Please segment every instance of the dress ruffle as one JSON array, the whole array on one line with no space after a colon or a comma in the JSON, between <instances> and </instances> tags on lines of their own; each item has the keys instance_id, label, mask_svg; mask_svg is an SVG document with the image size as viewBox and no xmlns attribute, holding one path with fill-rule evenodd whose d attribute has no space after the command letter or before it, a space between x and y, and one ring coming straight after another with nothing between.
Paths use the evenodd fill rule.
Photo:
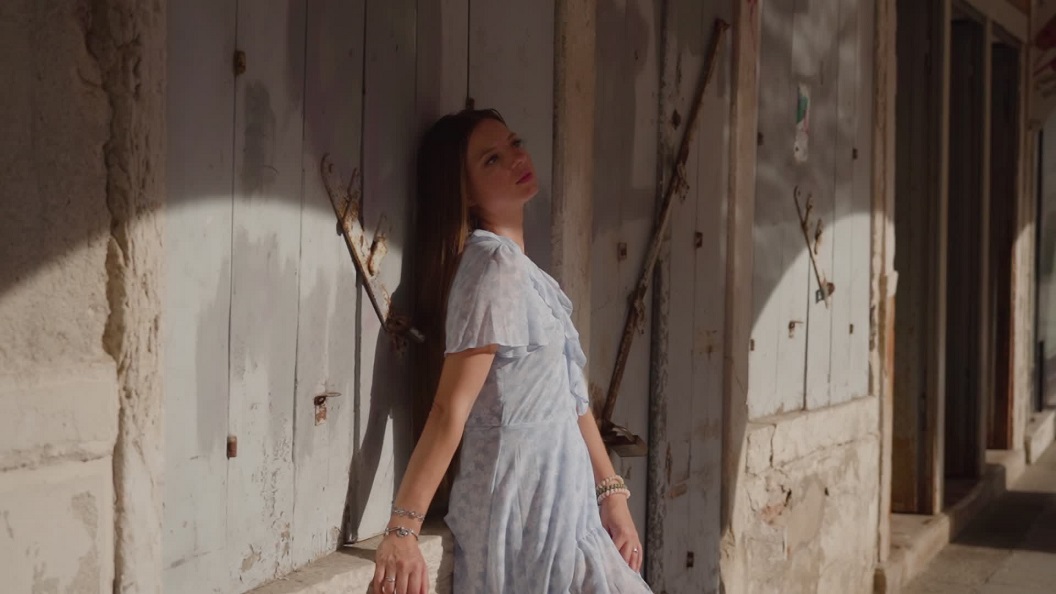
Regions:
<instances>
[{"instance_id":1,"label":"dress ruffle","mask_svg":"<svg viewBox=\"0 0 1056 594\"><path fill-rule=\"evenodd\" d=\"M446 323L446 353L453 353L494 344L500 346L496 356L503 358L519 358L548 343L552 337L543 305L527 297L525 289L529 282L527 268L519 260L522 256L507 244L498 242L473 242L465 250L449 296Z\"/></svg>"},{"instance_id":2,"label":"dress ruffle","mask_svg":"<svg viewBox=\"0 0 1056 594\"><path fill-rule=\"evenodd\" d=\"M552 319L561 325L565 339L564 349L571 393L575 400L577 415L585 414L589 409L589 392L584 370L587 360L580 342L580 336L572 321L573 304L555 280L532 263L513 240L479 229L469 239L450 292L446 326L446 350L448 354L493 344L499 345L498 358L521 358L550 340L549 328L545 321ZM532 299L526 291L529 286L533 287L539 299ZM552 316L538 315L541 308L547 308Z\"/></svg>"}]
</instances>

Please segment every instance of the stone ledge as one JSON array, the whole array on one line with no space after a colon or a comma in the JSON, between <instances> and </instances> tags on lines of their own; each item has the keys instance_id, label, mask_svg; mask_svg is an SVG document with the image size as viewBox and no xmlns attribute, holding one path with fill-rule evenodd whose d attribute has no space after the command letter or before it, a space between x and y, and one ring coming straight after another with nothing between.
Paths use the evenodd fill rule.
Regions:
<instances>
[{"instance_id":1,"label":"stone ledge","mask_svg":"<svg viewBox=\"0 0 1056 594\"><path fill-rule=\"evenodd\" d=\"M932 516L908 514L891 514L891 554L887 562L878 566L874 576L874 594L897 594L916 577L922 573L928 565L948 543L955 539L965 527L1022 475L1026 467L1024 451L988 451L986 457L987 469L983 477L962 500L942 513Z\"/></svg>"},{"instance_id":2,"label":"stone ledge","mask_svg":"<svg viewBox=\"0 0 1056 594\"><path fill-rule=\"evenodd\" d=\"M284 577L252 590L249 594L368 594L373 592L371 585L375 573L374 554L382 537L375 538L347 546ZM429 570L430 592L438 594L450 594L452 590L451 581L453 566L453 539L443 522L430 522L423 531L420 546Z\"/></svg>"},{"instance_id":3,"label":"stone ledge","mask_svg":"<svg viewBox=\"0 0 1056 594\"><path fill-rule=\"evenodd\" d=\"M1050 408L1032 415L1027 425L1025 441L1026 457L1027 464L1034 464L1056 439L1056 409Z\"/></svg>"}]
</instances>

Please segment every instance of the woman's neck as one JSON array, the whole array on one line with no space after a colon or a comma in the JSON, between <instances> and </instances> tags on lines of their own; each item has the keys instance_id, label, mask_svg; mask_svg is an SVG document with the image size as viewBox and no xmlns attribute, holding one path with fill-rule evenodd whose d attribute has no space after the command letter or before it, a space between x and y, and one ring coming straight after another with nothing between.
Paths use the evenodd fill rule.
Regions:
<instances>
[{"instance_id":1,"label":"woman's neck","mask_svg":"<svg viewBox=\"0 0 1056 594\"><path fill-rule=\"evenodd\" d=\"M505 237L513 241L519 245L523 252L525 248L523 219L520 221L514 221L497 223L488 221L481 221L481 228L492 233Z\"/></svg>"}]
</instances>

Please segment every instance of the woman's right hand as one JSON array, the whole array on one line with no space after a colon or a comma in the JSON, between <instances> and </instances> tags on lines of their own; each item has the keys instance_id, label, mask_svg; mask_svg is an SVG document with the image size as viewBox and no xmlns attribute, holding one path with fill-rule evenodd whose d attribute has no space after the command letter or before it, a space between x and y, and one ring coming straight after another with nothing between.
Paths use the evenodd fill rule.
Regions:
<instances>
[{"instance_id":1,"label":"woman's right hand","mask_svg":"<svg viewBox=\"0 0 1056 594\"><path fill-rule=\"evenodd\" d=\"M375 594L428 594L428 573L426 564L417 541L413 536L401 537L394 533L384 537L376 552L376 567L373 583Z\"/></svg>"}]
</instances>

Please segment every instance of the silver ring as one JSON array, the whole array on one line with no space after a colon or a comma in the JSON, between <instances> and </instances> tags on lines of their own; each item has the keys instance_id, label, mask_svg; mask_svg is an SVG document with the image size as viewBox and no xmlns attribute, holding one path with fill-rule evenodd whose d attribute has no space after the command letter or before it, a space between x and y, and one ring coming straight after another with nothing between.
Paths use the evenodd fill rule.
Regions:
<instances>
[{"instance_id":1,"label":"silver ring","mask_svg":"<svg viewBox=\"0 0 1056 594\"><path fill-rule=\"evenodd\" d=\"M639 551L640 550L636 547L631 551L634 553L638 553Z\"/></svg>"},{"instance_id":2,"label":"silver ring","mask_svg":"<svg viewBox=\"0 0 1056 594\"><path fill-rule=\"evenodd\" d=\"M388 583L394 583L396 582L396 578L394 577L388 577L384 578L384 581Z\"/></svg>"}]
</instances>

